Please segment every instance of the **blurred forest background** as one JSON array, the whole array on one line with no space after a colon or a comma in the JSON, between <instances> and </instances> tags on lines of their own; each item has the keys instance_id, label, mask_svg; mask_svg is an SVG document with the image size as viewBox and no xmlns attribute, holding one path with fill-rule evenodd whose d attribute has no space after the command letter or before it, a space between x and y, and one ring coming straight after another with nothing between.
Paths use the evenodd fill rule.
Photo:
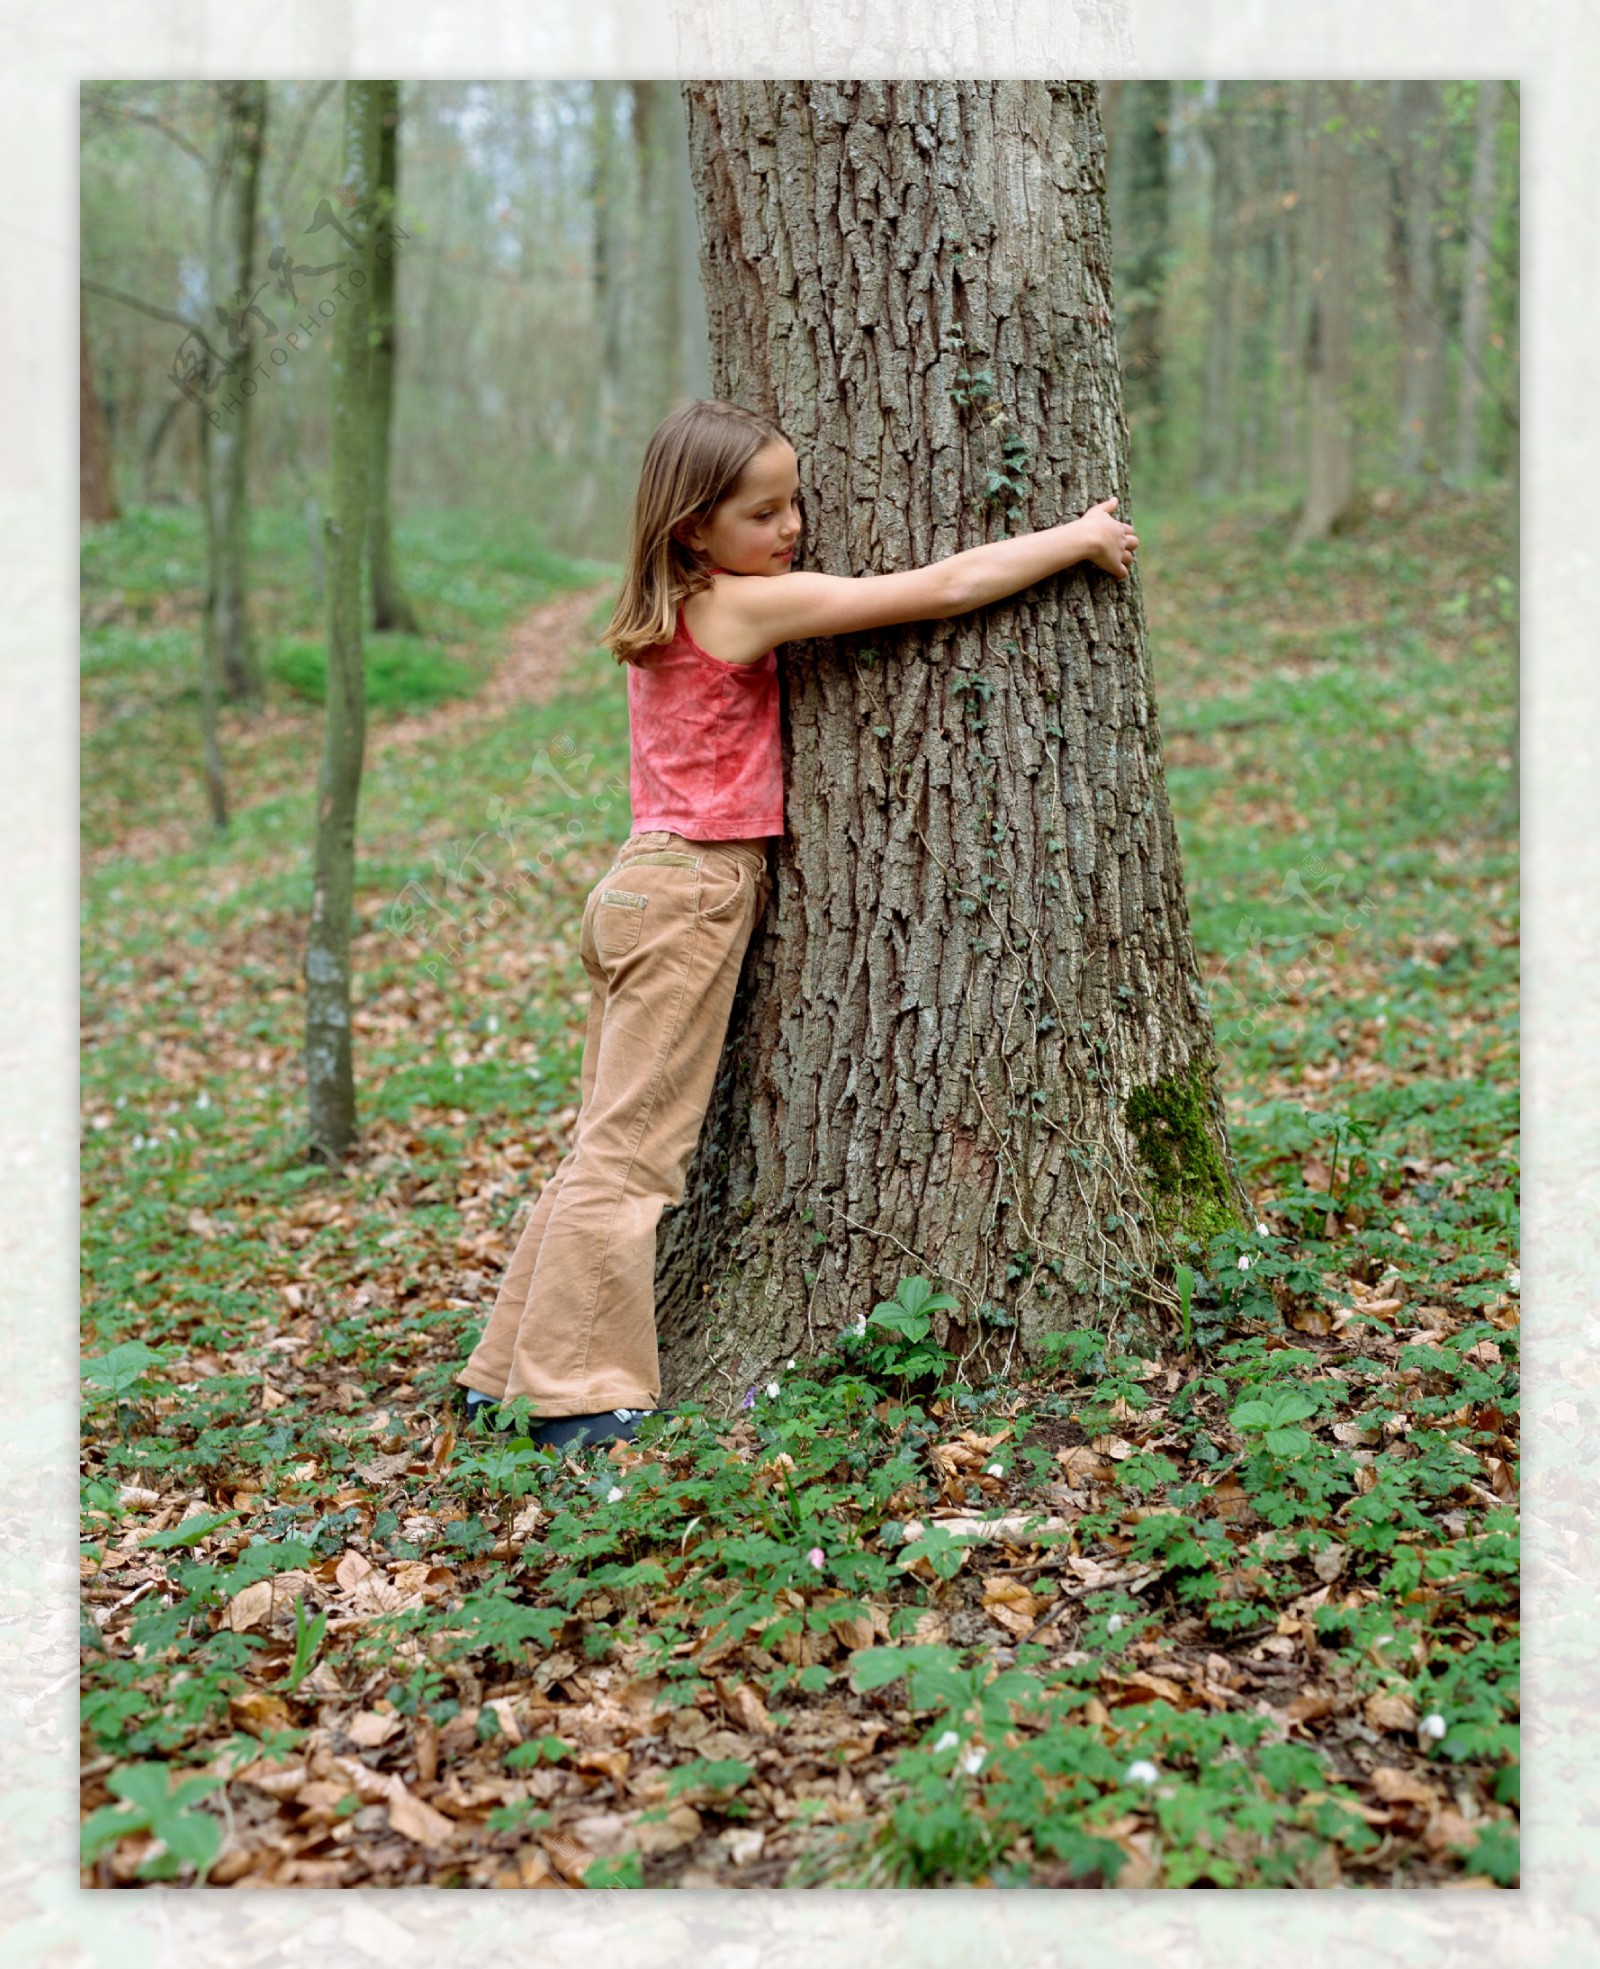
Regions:
<instances>
[{"instance_id":1,"label":"blurred forest background","mask_svg":"<svg viewBox=\"0 0 1600 1969\"><path fill-rule=\"evenodd\" d=\"M1313 295L1328 282L1348 299L1348 355L1337 385L1351 419L1357 493L1511 475L1517 448L1518 87L1482 82L1139 82L1107 83L1102 96L1134 499L1302 488L1309 472L1314 410ZM615 561L642 438L676 399L709 389L682 105L675 82L434 82L401 85L399 222L405 229L391 483L398 509L506 507L560 552ZM229 133L224 84L178 82L89 84L82 113L85 432L103 406L109 466L88 471L86 518L122 505L194 504L201 486L198 411L170 380L183 319L206 321L215 162ZM332 83L268 83L258 195L256 277L267 314L293 315L267 264L270 247L301 235L340 176L339 98ZM312 507L327 462L329 366L311 346L276 371L261 398L249 478L256 503Z\"/></svg>"}]
</instances>

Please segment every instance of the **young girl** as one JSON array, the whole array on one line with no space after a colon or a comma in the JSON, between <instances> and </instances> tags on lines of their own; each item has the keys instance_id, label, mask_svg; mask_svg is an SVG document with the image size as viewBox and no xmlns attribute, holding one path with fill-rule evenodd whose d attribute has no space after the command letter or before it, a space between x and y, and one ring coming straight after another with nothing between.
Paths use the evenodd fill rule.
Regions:
<instances>
[{"instance_id":1,"label":"young girl","mask_svg":"<svg viewBox=\"0 0 1600 1969\"><path fill-rule=\"evenodd\" d=\"M802 525L796 453L769 421L731 402L685 404L656 430L644 457L623 591L603 641L628 668L632 831L584 906L579 951L592 988L572 1146L546 1185L513 1255L482 1338L459 1376L469 1416L518 1395L530 1398L536 1441L560 1445L631 1437L660 1396L653 1299L656 1224L664 1206L681 1202L685 1174L705 1117L746 947L770 897L768 842L784 832L776 645L964 614L1086 559L1124 579L1138 541L1107 498L1070 523L966 550L923 568L856 579L792 570Z\"/></svg>"}]
</instances>

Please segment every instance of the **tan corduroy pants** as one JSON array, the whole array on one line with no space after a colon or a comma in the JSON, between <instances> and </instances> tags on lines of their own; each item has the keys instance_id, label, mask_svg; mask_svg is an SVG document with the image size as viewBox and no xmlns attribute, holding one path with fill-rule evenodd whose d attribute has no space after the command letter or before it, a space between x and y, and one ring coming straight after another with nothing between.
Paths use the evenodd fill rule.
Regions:
<instances>
[{"instance_id":1,"label":"tan corduroy pants","mask_svg":"<svg viewBox=\"0 0 1600 1969\"><path fill-rule=\"evenodd\" d=\"M581 1071L581 1101L571 1147L546 1184L515 1249L484 1333L457 1380L496 1399L527 1396L537 1416L556 1417L659 1405L660 1385L654 1314L655 1238L661 1210L682 1200L685 1175L708 1107L746 947L770 897L766 841L694 841L667 830L631 834L585 904L579 951L592 988Z\"/></svg>"}]
</instances>

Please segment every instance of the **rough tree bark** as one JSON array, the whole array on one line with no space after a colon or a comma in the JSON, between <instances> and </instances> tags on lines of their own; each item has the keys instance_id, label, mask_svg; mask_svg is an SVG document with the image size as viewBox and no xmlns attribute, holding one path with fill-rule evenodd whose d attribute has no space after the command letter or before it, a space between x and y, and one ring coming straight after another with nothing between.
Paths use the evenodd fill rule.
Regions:
<instances>
[{"instance_id":1,"label":"rough tree bark","mask_svg":"<svg viewBox=\"0 0 1600 1969\"><path fill-rule=\"evenodd\" d=\"M1346 517L1354 498L1353 426L1349 403L1351 376L1351 290L1354 268L1350 123L1352 100L1350 83L1306 84L1306 171L1309 191L1308 264L1309 305L1304 346L1307 377L1307 489L1292 543L1295 548L1327 537ZM1321 125L1342 118L1331 132Z\"/></svg>"},{"instance_id":2,"label":"rough tree bark","mask_svg":"<svg viewBox=\"0 0 1600 1969\"><path fill-rule=\"evenodd\" d=\"M389 80L374 85L379 91L380 136L377 225L388 239L372 256L371 507L369 519L373 629L417 634L421 628L395 568L391 529L389 478L396 356L395 246L393 240L398 186L399 84Z\"/></svg>"},{"instance_id":3,"label":"rough tree bark","mask_svg":"<svg viewBox=\"0 0 1600 1969\"><path fill-rule=\"evenodd\" d=\"M717 1087L680 1207L663 1218L656 1297L667 1397L736 1400L769 1364L828 1339L915 1272L947 1284L961 1301L938 1331L973 1363L1033 1356L1047 1331L1090 1325L1148 1345L1160 1335L1161 1270L1174 1246L1235 1220L1247 1207L1231 1160L1164 779L1137 582L1080 567L971 617L784 650L787 819L772 911L753 939ZM716 393L760 407L792 435L803 466L810 566L855 575L927 562L987 538L1060 520L1115 492L1129 514L1097 93L1090 83L688 83Z\"/></svg>"},{"instance_id":4,"label":"rough tree bark","mask_svg":"<svg viewBox=\"0 0 1600 1969\"><path fill-rule=\"evenodd\" d=\"M334 321L332 354L331 509L327 518L327 648L324 748L318 777L312 910L305 958L306 1010L305 1058L311 1158L338 1163L355 1139L356 1119L351 1042L349 954L355 831L364 755L363 565L370 496L371 444L371 246L379 160L382 83L345 83L343 187L353 196L344 225L357 244L366 280L341 279L342 299Z\"/></svg>"},{"instance_id":5,"label":"rough tree bark","mask_svg":"<svg viewBox=\"0 0 1600 1969\"><path fill-rule=\"evenodd\" d=\"M221 337L220 350L238 369L218 421L202 418L202 458L208 538L208 587L205 616L208 658L219 668L222 691L229 700L258 703L263 685L248 622L248 587L250 399L257 318L254 276L257 196L267 108L266 84L258 80L217 84L222 131L210 207L209 261L212 314L207 330Z\"/></svg>"},{"instance_id":6,"label":"rough tree bark","mask_svg":"<svg viewBox=\"0 0 1600 1969\"><path fill-rule=\"evenodd\" d=\"M103 524L121 516L114 488L110 442L105 408L93 381L86 324L80 308L80 525Z\"/></svg>"}]
</instances>

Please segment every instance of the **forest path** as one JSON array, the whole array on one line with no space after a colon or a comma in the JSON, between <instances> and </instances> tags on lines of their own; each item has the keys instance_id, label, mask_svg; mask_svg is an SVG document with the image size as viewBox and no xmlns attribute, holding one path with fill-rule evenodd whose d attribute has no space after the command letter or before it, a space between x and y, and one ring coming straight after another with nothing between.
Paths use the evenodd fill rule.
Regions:
<instances>
[{"instance_id":1,"label":"forest path","mask_svg":"<svg viewBox=\"0 0 1600 1969\"><path fill-rule=\"evenodd\" d=\"M368 716L365 770L391 751L459 734L501 718L518 705L547 703L578 684L578 662L595 647L590 620L611 587L603 582L559 593L516 616L503 630L501 652L478 691L396 716ZM324 723L321 705L279 701L253 713L225 705L218 720L230 811L234 818L263 802L313 788ZM192 726L192 772L187 786L147 787L150 798L118 801L126 822L84 849L81 859L85 872L113 863L147 864L203 845L210 835L200 771L198 720ZM80 739L88 739L104 720L104 708L89 694L81 712Z\"/></svg>"},{"instance_id":2,"label":"forest path","mask_svg":"<svg viewBox=\"0 0 1600 1969\"><path fill-rule=\"evenodd\" d=\"M368 760L392 749L460 732L478 723L500 717L518 705L550 702L578 683L577 663L595 646L589 619L612 585L604 583L564 593L530 609L507 627L503 654L482 687L469 698L452 699L391 721L369 733Z\"/></svg>"}]
</instances>

